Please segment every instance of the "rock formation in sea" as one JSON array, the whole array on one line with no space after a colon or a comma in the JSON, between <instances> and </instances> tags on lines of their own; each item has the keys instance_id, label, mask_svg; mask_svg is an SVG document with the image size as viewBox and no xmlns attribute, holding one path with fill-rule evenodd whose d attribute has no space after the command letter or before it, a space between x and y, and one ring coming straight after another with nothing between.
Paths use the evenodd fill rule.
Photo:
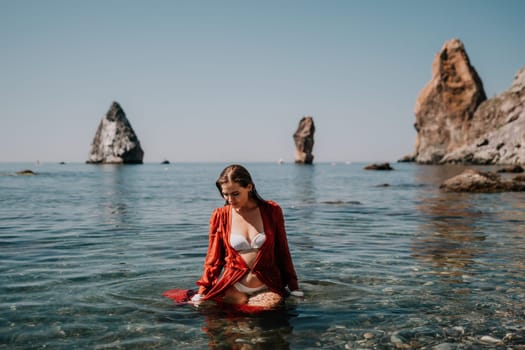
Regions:
<instances>
[{"instance_id":1,"label":"rock formation in sea","mask_svg":"<svg viewBox=\"0 0 525 350\"><path fill-rule=\"evenodd\" d=\"M140 142L125 114L122 108L117 102L113 102L107 113L102 119L99 125L92 143L89 157L86 163L105 164L142 164L144 153L141 147Z\"/></svg>"},{"instance_id":2,"label":"rock formation in sea","mask_svg":"<svg viewBox=\"0 0 525 350\"><path fill-rule=\"evenodd\" d=\"M525 191L525 183L518 178L507 180L502 178L499 174L491 172L483 172L472 169L466 169L464 172L445 181L441 184L440 189L449 192L482 192L489 193L494 192L517 191Z\"/></svg>"},{"instance_id":3,"label":"rock formation in sea","mask_svg":"<svg viewBox=\"0 0 525 350\"><path fill-rule=\"evenodd\" d=\"M445 43L441 50L434 59L432 79L422 90L416 102L415 109L416 121L414 125L417 131L415 153L400 160L432 164L455 163L492 165L497 164L525 164L525 66L517 72L514 81L508 90L490 99L486 99L482 82L475 69L471 65L463 44L458 38Z\"/></svg>"},{"instance_id":4,"label":"rock formation in sea","mask_svg":"<svg viewBox=\"0 0 525 350\"><path fill-rule=\"evenodd\" d=\"M386 163L376 163L370 164L364 167L364 170L394 170L387 161Z\"/></svg>"},{"instance_id":5,"label":"rock formation in sea","mask_svg":"<svg viewBox=\"0 0 525 350\"><path fill-rule=\"evenodd\" d=\"M488 99L480 105L474 114L469 132L469 142L446 155L441 162L458 163L485 164L525 164L525 65L517 73L514 80L509 89L492 98Z\"/></svg>"},{"instance_id":6,"label":"rock formation in sea","mask_svg":"<svg viewBox=\"0 0 525 350\"><path fill-rule=\"evenodd\" d=\"M436 54L432 66L432 79L421 91L416 101L415 110L416 121L415 126L417 133L414 160L419 163L439 163L447 153L463 145L468 141L469 129L471 125L471 120L477 108L486 98L482 82L475 69L471 64L463 44L459 39L454 39L445 43L440 51Z\"/></svg>"},{"instance_id":7,"label":"rock formation in sea","mask_svg":"<svg viewBox=\"0 0 525 350\"><path fill-rule=\"evenodd\" d=\"M313 152L315 127L313 117L309 116L304 116L300 121L297 129L293 136L295 144L295 163L306 164L312 164L314 159Z\"/></svg>"},{"instance_id":8,"label":"rock formation in sea","mask_svg":"<svg viewBox=\"0 0 525 350\"><path fill-rule=\"evenodd\" d=\"M403 163L402 162L408 163L416 161L415 160L415 156L412 154L408 154L397 160L397 162Z\"/></svg>"},{"instance_id":9,"label":"rock formation in sea","mask_svg":"<svg viewBox=\"0 0 525 350\"><path fill-rule=\"evenodd\" d=\"M36 175L38 174L33 171L29 169L23 169L25 170L17 171L16 174L19 175Z\"/></svg>"}]
</instances>

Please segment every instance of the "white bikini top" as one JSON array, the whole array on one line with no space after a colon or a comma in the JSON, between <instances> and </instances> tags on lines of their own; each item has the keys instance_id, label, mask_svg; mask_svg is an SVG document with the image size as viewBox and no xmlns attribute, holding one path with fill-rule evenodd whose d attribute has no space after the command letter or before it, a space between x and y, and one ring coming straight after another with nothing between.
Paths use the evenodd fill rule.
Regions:
<instances>
[{"instance_id":1,"label":"white bikini top","mask_svg":"<svg viewBox=\"0 0 525 350\"><path fill-rule=\"evenodd\" d=\"M230 233L230 244L236 251L240 252L253 250L260 249L266 240L266 236L264 232L256 234L250 244L245 237L240 234L236 233Z\"/></svg>"}]
</instances>

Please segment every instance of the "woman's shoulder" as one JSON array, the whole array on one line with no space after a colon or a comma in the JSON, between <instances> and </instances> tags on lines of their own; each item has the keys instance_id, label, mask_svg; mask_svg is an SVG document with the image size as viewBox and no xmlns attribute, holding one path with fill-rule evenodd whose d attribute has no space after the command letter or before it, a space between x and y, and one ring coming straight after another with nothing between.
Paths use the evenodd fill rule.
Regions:
<instances>
[{"instance_id":1,"label":"woman's shoulder","mask_svg":"<svg viewBox=\"0 0 525 350\"><path fill-rule=\"evenodd\" d=\"M276 211L282 211L282 210L279 204L276 202L272 200L265 200L263 204L263 206L267 207L268 209L269 210L273 212Z\"/></svg>"},{"instance_id":2,"label":"woman's shoulder","mask_svg":"<svg viewBox=\"0 0 525 350\"><path fill-rule=\"evenodd\" d=\"M212 216L220 215L224 215L230 212L229 211L230 206L228 205L223 205L225 206L215 208L212 213Z\"/></svg>"},{"instance_id":3,"label":"woman's shoulder","mask_svg":"<svg viewBox=\"0 0 525 350\"><path fill-rule=\"evenodd\" d=\"M227 210L230 206L222 206L224 207L219 207L214 209L211 214L210 219L210 225L213 227L223 225L223 224L228 222L228 216L230 212Z\"/></svg>"}]
</instances>

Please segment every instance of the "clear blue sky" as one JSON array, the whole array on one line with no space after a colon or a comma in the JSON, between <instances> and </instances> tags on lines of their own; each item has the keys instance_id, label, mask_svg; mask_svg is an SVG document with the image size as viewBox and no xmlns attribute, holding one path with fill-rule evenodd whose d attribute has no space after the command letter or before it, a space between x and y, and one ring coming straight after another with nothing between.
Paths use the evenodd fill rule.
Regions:
<instances>
[{"instance_id":1,"label":"clear blue sky","mask_svg":"<svg viewBox=\"0 0 525 350\"><path fill-rule=\"evenodd\" d=\"M414 150L414 105L419 92L431 78L431 63L446 40L458 38L463 41L472 63L482 78L487 95L491 97L509 87L518 69L525 65L525 0L389 1L248 1L160 1L0 0L0 161L85 162L99 121L115 99L122 105L145 150L145 162L225 161L293 161L294 146L292 136L302 115L312 115L317 127L314 150L315 162L348 161L394 161Z\"/></svg>"}]
</instances>

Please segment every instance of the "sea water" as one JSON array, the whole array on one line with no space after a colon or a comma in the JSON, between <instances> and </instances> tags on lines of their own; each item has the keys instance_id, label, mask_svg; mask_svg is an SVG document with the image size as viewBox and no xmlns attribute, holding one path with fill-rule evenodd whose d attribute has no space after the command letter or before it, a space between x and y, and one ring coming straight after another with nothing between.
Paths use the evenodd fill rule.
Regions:
<instances>
[{"instance_id":1,"label":"sea water","mask_svg":"<svg viewBox=\"0 0 525 350\"><path fill-rule=\"evenodd\" d=\"M363 164L334 163L305 166L291 164L247 163L261 196L277 201L284 210L289 245L305 298L289 298L282 309L249 316L212 306L178 306L160 294L171 288L193 288L201 273L207 246L208 223L212 209L224 205L213 182L226 164L153 164L122 166L114 165L0 163L0 348L19 349L353 349L427 348L431 349L523 348L525 337L525 193L470 194L441 192L438 184L465 169L460 166L430 166L396 163L393 171L366 171ZM15 175L26 167L34 171L36 176Z\"/></svg>"}]
</instances>

